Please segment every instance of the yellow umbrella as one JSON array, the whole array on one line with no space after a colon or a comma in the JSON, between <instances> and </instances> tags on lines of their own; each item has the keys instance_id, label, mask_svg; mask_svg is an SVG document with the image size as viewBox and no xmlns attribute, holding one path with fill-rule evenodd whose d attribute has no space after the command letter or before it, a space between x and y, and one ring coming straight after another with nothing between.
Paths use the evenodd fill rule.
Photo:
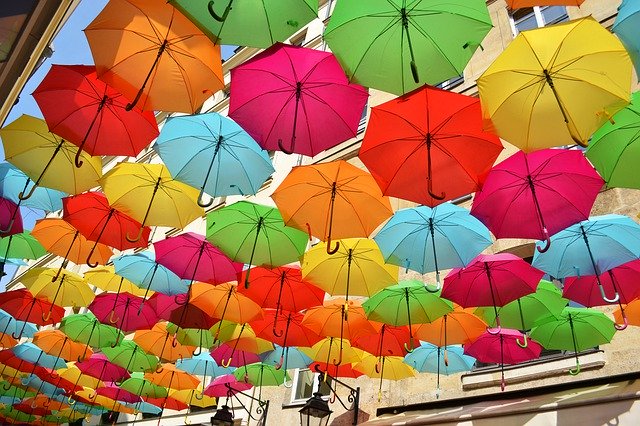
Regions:
<instances>
[{"instance_id":1,"label":"yellow umbrella","mask_svg":"<svg viewBox=\"0 0 640 426\"><path fill-rule=\"evenodd\" d=\"M145 225L165 226L179 228L183 228L197 218L204 215L204 209L197 204L199 190L173 179L165 166L161 164L123 163L117 165L100 179L100 183L109 202L112 207L128 215L142 224L139 234L135 238L127 234L127 240L134 242L140 239Z\"/></svg>"},{"instance_id":2,"label":"yellow umbrella","mask_svg":"<svg viewBox=\"0 0 640 426\"><path fill-rule=\"evenodd\" d=\"M29 193L20 195L21 199L29 198L39 184L71 194L77 194L98 186L98 180L102 174L102 161L100 157L92 157L83 152L80 157L85 163L84 167L77 168L74 163L78 148L74 145L49 132L46 122L41 119L27 115L23 115L0 130L0 135L4 147L6 160L20 169L35 182Z\"/></svg>"},{"instance_id":3,"label":"yellow umbrella","mask_svg":"<svg viewBox=\"0 0 640 426\"><path fill-rule=\"evenodd\" d=\"M211 397L203 394L203 390L202 386L198 386L198 388L196 389L174 390L170 390L169 396L190 406L194 406L202 408L210 407L216 405L217 401L215 397Z\"/></svg>"},{"instance_id":4,"label":"yellow umbrella","mask_svg":"<svg viewBox=\"0 0 640 426\"><path fill-rule=\"evenodd\" d=\"M334 363L334 365L340 365L336 362L341 356L341 363L347 364L357 362L361 359L356 350L351 347L349 340L332 337L327 337L315 344L310 348L301 347L300 350L315 361L322 362L327 364Z\"/></svg>"},{"instance_id":5,"label":"yellow umbrella","mask_svg":"<svg viewBox=\"0 0 640 426\"><path fill-rule=\"evenodd\" d=\"M99 405L103 407L111 407L109 411L116 411L129 414L133 414L134 410L124 405L117 401L102 395L97 395L94 389L88 388L84 388L84 389L75 393L75 395L79 397L89 401L94 404Z\"/></svg>"},{"instance_id":6,"label":"yellow umbrella","mask_svg":"<svg viewBox=\"0 0 640 426\"><path fill-rule=\"evenodd\" d=\"M85 272L84 276L87 282L106 292L117 292L115 293L126 292L138 296L142 296L145 294L145 290L138 287L133 283L125 278L115 274L114 266L106 266L104 267L96 268L90 271ZM147 294L152 295L154 291L148 291Z\"/></svg>"},{"instance_id":7,"label":"yellow umbrella","mask_svg":"<svg viewBox=\"0 0 640 426\"><path fill-rule=\"evenodd\" d=\"M75 383L76 386L80 386L85 387L96 389L96 388L104 386L104 383L98 379L82 373L77 367L73 366L71 367L57 370L57 372L61 378L65 379L72 383Z\"/></svg>"},{"instance_id":8,"label":"yellow umbrella","mask_svg":"<svg viewBox=\"0 0 640 426\"><path fill-rule=\"evenodd\" d=\"M380 402L382 395L382 379L393 380L399 380L415 376L415 370L411 367L403 362L405 358L394 356L384 356L380 358L374 355L366 354L361 361L353 366L354 370L361 372L371 378L379 378L380 380L378 399Z\"/></svg>"},{"instance_id":9,"label":"yellow umbrella","mask_svg":"<svg viewBox=\"0 0 640 426\"><path fill-rule=\"evenodd\" d=\"M585 146L591 135L618 111L629 103L633 68L628 54L620 41L590 16L562 24L521 32L477 81L485 120L489 121L499 136L526 152L556 146L571 145L575 143Z\"/></svg>"}]
</instances>

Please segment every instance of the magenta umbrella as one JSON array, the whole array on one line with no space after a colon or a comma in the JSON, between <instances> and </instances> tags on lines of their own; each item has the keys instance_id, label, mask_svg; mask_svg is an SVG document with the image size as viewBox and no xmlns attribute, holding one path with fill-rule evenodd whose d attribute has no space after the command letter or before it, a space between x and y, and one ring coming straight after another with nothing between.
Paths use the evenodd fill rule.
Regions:
<instances>
[{"instance_id":1,"label":"magenta umbrella","mask_svg":"<svg viewBox=\"0 0 640 426\"><path fill-rule=\"evenodd\" d=\"M546 149L529 153L520 151L493 167L487 176L480 191L476 192L471 213L486 225L497 238L526 238L546 240L546 247L537 249L543 253L549 248L550 236L574 224L587 219L598 193L605 183L580 150Z\"/></svg>"},{"instance_id":2,"label":"magenta umbrella","mask_svg":"<svg viewBox=\"0 0 640 426\"><path fill-rule=\"evenodd\" d=\"M210 328L218 321L201 309L189 303L183 303L172 296L168 296L160 293L156 293L148 300L148 304L152 307L160 319L169 321L181 328L198 329L205 330ZM188 296L184 294L179 296L178 298L186 299Z\"/></svg>"},{"instance_id":3,"label":"magenta umbrella","mask_svg":"<svg viewBox=\"0 0 640 426\"><path fill-rule=\"evenodd\" d=\"M501 387L503 391L505 387L504 370L504 364L517 364L539 358L540 354L542 350L542 346L536 341L529 339L529 344L525 347L519 346L518 341L524 340L524 334L516 330L510 329L503 329L498 333L494 334L485 332L473 342L464 346L464 353L471 356L484 363L499 363L501 368Z\"/></svg>"},{"instance_id":4,"label":"magenta umbrella","mask_svg":"<svg viewBox=\"0 0 640 426\"><path fill-rule=\"evenodd\" d=\"M464 307L493 306L495 315L497 328L493 330L487 329L489 333L495 334L501 331L499 314L497 308L526 295L535 292L538 284L545 273L535 268L517 256L507 253L490 255L479 254L466 267L452 269L444 280L441 296Z\"/></svg>"},{"instance_id":5,"label":"magenta umbrella","mask_svg":"<svg viewBox=\"0 0 640 426\"><path fill-rule=\"evenodd\" d=\"M342 69L332 53L278 43L231 70L231 95L229 116L244 128L265 150L280 150L286 153L296 153L312 156L355 136L368 98L367 90L361 86L349 83Z\"/></svg>"},{"instance_id":6,"label":"magenta umbrella","mask_svg":"<svg viewBox=\"0 0 640 426\"><path fill-rule=\"evenodd\" d=\"M137 395L119 387L113 384L102 387L100 387L95 390L95 394L107 397L114 400L122 401L126 403L136 403L142 401L141 397Z\"/></svg>"},{"instance_id":7,"label":"magenta umbrella","mask_svg":"<svg viewBox=\"0 0 640 426\"><path fill-rule=\"evenodd\" d=\"M151 329L159 320L157 313L150 304L144 304L144 299L126 292L117 294L109 293L98 294L88 308L96 317L101 323L113 326L126 333L144 329ZM119 343L116 341L112 346L113 348Z\"/></svg>"},{"instance_id":8,"label":"magenta umbrella","mask_svg":"<svg viewBox=\"0 0 640 426\"><path fill-rule=\"evenodd\" d=\"M78 362L74 365L84 374L93 377L105 382L117 382L130 377L129 371L109 361L109 360L103 353L95 353L90 357L81 362Z\"/></svg>"},{"instance_id":9,"label":"magenta umbrella","mask_svg":"<svg viewBox=\"0 0 640 426\"><path fill-rule=\"evenodd\" d=\"M216 378L210 383L204 391L204 395L212 397L219 397L230 396L238 392L241 392L252 388L253 384L238 381L233 374L226 374L228 375L223 375Z\"/></svg>"},{"instance_id":10,"label":"magenta umbrella","mask_svg":"<svg viewBox=\"0 0 640 426\"><path fill-rule=\"evenodd\" d=\"M239 350L225 343L224 343L210 352L211 357L220 365L226 367L230 366L235 367L240 367L261 361L258 355L253 353L242 350Z\"/></svg>"},{"instance_id":11,"label":"magenta umbrella","mask_svg":"<svg viewBox=\"0 0 640 426\"><path fill-rule=\"evenodd\" d=\"M23 226L22 217L19 210L19 206L8 199L4 198L0 198L0 237L4 237L23 232ZM1 252L0 255L4 255Z\"/></svg>"}]
</instances>

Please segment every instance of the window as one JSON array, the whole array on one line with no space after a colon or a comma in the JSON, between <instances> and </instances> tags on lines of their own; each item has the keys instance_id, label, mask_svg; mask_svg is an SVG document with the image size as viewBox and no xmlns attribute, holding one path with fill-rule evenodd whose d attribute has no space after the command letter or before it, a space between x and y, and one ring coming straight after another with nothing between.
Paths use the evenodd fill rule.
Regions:
<instances>
[{"instance_id":1,"label":"window","mask_svg":"<svg viewBox=\"0 0 640 426\"><path fill-rule=\"evenodd\" d=\"M301 32L295 35L290 38L290 44L294 46L301 46L304 44L306 37L307 33L307 29L303 29Z\"/></svg>"},{"instance_id":2,"label":"window","mask_svg":"<svg viewBox=\"0 0 640 426\"><path fill-rule=\"evenodd\" d=\"M434 86L436 87L445 90L451 90L456 87L459 86L464 83L464 78L463 74L458 76L454 77L436 85Z\"/></svg>"},{"instance_id":3,"label":"window","mask_svg":"<svg viewBox=\"0 0 640 426\"><path fill-rule=\"evenodd\" d=\"M308 369L297 369L294 373L291 397L291 403L303 403L307 400L312 397L313 393L318 391L319 382L318 378L319 374L315 373ZM319 391L322 395L328 396L331 390L330 387L330 380L328 377L327 382L322 382Z\"/></svg>"},{"instance_id":4,"label":"window","mask_svg":"<svg viewBox=\"0 0 640 426\"><path fill-rule=\"evenodd\" d=\"M357 133L359 134L360 133L365 131L367 120L368 102L367 102L364 107L362 113L358 127Z\"/></svg>"},{"instance_id":5,"label":"window","mask_svg":"<svg viewBox=\"0 0 640 426\"><path fill-rule=\"evenodd\" d=\"M547 25L551 25L562 22L568 21L568 14L565 6L535 6L533 7L517 9L511 14L510 19L514 36L523 31L543 27Z\"/></svg>"}]
</instances>

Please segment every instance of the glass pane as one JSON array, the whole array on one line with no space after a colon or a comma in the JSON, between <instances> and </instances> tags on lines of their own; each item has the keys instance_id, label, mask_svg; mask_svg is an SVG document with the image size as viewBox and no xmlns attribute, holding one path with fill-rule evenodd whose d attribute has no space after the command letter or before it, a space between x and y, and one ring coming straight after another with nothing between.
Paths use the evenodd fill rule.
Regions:
<instances>
[{"instance_id":1,"label":"glass pane","mask_svg":"<svg viewBox=\"0 0 640 426\"><path fill-rule=\"evenodd\" d=\"M517 31L520 32L527 30L538 28L537 20L533 11L531 13L516 21L514 21Z\"/></svg>"},{"instance_id":2,"label":"glass pane","mask_svg":"<svg viewBox=\"0 0 640 426\"><path fill-rule=\"evenodd\" d=\"M312 396L313 392L313 388L315 376L313 372L307 369L303 370L299 370L297 378L297 382L295 384L294 396L294 400L308 399Z\"/></svg>"},{"instance_id":3,"label":"glass pane","mask_svg":"<svg viewBox=\"0 0 640 426\"><path fill-rule=\"evenodd\" d=\"M550 25L561 22L568 21L568 16L567 11L565 6L550 6L541 8L541 12L545 25Z\"/></svg>"}]
</instances>

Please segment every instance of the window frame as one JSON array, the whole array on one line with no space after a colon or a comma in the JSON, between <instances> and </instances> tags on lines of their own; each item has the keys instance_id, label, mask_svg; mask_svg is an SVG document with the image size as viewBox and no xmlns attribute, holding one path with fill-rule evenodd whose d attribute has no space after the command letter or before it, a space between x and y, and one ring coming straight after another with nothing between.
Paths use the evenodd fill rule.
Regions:
<instances>
[{"instance_id":1,"label":"window frame","mask_svg":"<svg viewBox=\"0 0 640 426\"><path fill-rule=\"evenodd\" d=\"M537 28L541 28L549 25L553 25L557 23L568 21L569 19L568 10L567 12L566 6L531 6L533 16L535 17ZM551 7L564 7L564 13L561 17L550 22L545 22L543 11ZM518 23L522 22L526 18L527 18L532 14L528 14L521 18L516 21L514 18L514 14L512 11L509 15L509 20L511 27L513 36L515 37L522 31L517 27Z\"/></svg>"}]
</instances>

